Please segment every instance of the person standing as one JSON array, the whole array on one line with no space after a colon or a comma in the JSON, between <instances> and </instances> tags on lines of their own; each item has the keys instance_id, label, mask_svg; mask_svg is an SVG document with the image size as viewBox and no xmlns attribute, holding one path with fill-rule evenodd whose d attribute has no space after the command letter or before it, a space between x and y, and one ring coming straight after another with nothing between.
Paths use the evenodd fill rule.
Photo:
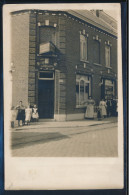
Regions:
<instances>
[{"instance_id":1,"label":"person standing","mask_svg":"<svg viewBox=\"0 0 129 195\"><path fill-rule=\"evenodd\" d=\"M116 116L117 103L116 99L113 98L112 103L112 116Z\"/></svg>"},{"instance_id":2,"label":"person standing","mask_svg":"<svg viewBox=\"0 0 129 195\"><path fill-rule=\"evenodd\" d=\"M110 117L111 116L111 112L112 104L110 99L107 99L107 103L106 101L107 107L107 117Z\"/></svg>"},{"instance_id":3,"label":"person standing","mask_svg":"<svg viewBox=\"0 0 129 195\"><path fill-rule=\"evenodd\" d=\"M22 121L22 125L26 124L25 123L25 108L22 103L22 101L19 101L19 105L16 106L17 111L18 109L18 114L16 120L18 120L18 126L20 126L20 121Z\"/></svg>"},{"instance_id":4,"label":"person standing","mask_svg":"<svg viewBox=\"0 0 129 195\"><path fill-rule=\"evenodd\" d=\"M87 100L86 105L86 107L85 118L93 119L94 117L94 108L95 102L91 97L90 95L88 102Z\"/></svg>"},{"instance_id":5,"label":"person standing","mask_svg":"<svg viewBox=\"0 0 129 195\"><path fill-rule=\"evenodd\" d=\"M34 121L38 121L39 118L38 109L36 105L36 103L32 109L32 117Z\"/></svg>"},{"instance_id":6,"label":"person standing","mask_svg":"<svg viewBox=\"0 0 129 195\"><path fill-rule=\"evenodd\" d=\"M105 101L103 100L105 99L102 99L99 104L99 105L101 116L102 119L104 117L105 118L107 114L106 110L107 106Z\"/></svg>"},{"instance_id":7,"label":"person standing","mask_svg":"<svg viewBox=\"0 0 129 195\"><path fill-rule=\"evenodd\" d=\"M32 108L30 108L30 104L28 104L28 106L25 110L25 121L28 126L30 123L31 118L32 114Z\"/></svg>"}]
</instances>

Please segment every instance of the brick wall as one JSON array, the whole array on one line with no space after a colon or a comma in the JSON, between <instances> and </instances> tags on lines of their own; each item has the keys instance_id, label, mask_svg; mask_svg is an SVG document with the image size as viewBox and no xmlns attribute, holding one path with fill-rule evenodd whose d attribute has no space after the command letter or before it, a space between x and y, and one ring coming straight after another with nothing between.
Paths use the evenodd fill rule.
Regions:
<instances>
[{"instance_id":1,"label":"brick wall","mask_svg":"<svg viewBox=\"0 0 129 195\"><path fill-rule=\"evenodd\" d=\"M66 28L66 58L67 80L67 114L70 114L80 112L84 112L84 109L77 109L76 106L76 73L88 74L92 76L92 94L93 98L96 102L96 104L98 104L101 98L101 88L100 84L102 76L107 78L114 79L115 79L115 75L117 72L117 41L116 39L105 32L100 31L99 33L98 29L97 29L87 25L86 26L82 24L79 21L72 17L67 17ZM80 31L83 31L84 29L87 35L88 33L88 62L86 62L86 68L84 68L84 63L80 61ZM94 64L93 51L93 46L94 42L93 37L96 37L97 34L100 40L101 38L100 47L100 66ZM111 66L110 73L108 73L108 68L105 67L105 42L106 42L108 41L112 44L111 49ZM77 70L76 68L77 65Z\"/></svg>"},{"instance_id":2,"label":"brick wall","mask_svg":"<svg viewBox=\"0 0 129 195\"><path fill-rule=\"evenodd\" d=\"M11 61L12 61L15 67L15 72L13 72L13 77L12 96L12 105L15 106L19 103L20 100L22 100L24 105L26 106L28 102L28 79L29 51L29 13L22 13L24 14L16 15L12 15L12 26L11 24L12 30L12 57Z\"/></svg>"},{"instance_id":3,"label":"brick wall","mask_svg":"<svg viewBox=\"0 0 129 195\"><path fill-rule=\"evenodd\" d=\"M37 43L37 53L38 55L39 46L40 42L52 41L59 50L60 52L58 55L58 64L55 68L54 66L55 74L55 96L54 94L55 102L55 106L54 110L55 114L65 114L66 110L66 70L65 57L66 47L66 43L65 36L66 38L65 32L66 34L65 27L66 19L61 15L63 14L55 13L57 14L52 13L48 13L40 12L42 13L37 13L37 21L36 21L39 26L37 26L37 35L36 39ZM51 28L47 27L49 28L39 27L45 24L45 20L49 20L49 24L53 27L55 23L56 25L55 29ZM36 101L38 104L38 73L36 73ZM45 38L45 31L48 30L49 34L49 36L51 40ZM55 30L55 41L51 39L51 33L54 32ZM36 57L36 62L41 61L41 58L37 56ZM49 30L52 30L52 32L49 32ZM42 30L39 29L42 28Z\"/></svg>"},{"instance_id":4,"label":"brick wall","mask_svg":"<svg viewBox=\"0 0 129 195\"><path fill-rule=\"evenodd\" d=\"M14 38L12 40L12 60L16 68L13 78L13 104L16 105L20 99L24 104L28 104L28 100L31 104L38 103L38 70L37 63L39 60L38 53L39 55L39 45L40 41L39 36L39 26L45 24L45 20L49 20L50 27L56 24L55 33L56 31L56 39L54 43L59 50L61 54L58 54L58 63L54 70L60 71L60 82L58 82L58 88L60 88L60 92L55 90L55 97L56 99L60 93L60 97L55 102L55 113L65 114L80 113L84 112L84 109L80 108L76 108L76 74L80 74L90 75L92 79L92 95L97 104L99 103L101 96L101 85L100 87L101 78L103 77L111 79L115 79L115 75L117 72L117 40L113 37L90 25L82 23L76 18L69 15L58 12L54 12L48 13L43 12L39 13L34 11L29 12L31 13L20 13L20 15L12 16L12 34ZM86 68L84 68L84 62L80 62L80 32L83 32L84 29L88 37L88 58L86 64ZM96 37L96 35L101 39L100 46L100 66L94 64L93 51L93 46L94 42L93 37ZM105 42L109 41L112 44L111 49L111 66L110 73L108 73L108 70L105 66ZM60 106L58 110L57 105L58 100Z\"/></svg>"},{"instance_id":5,"label":"brick wall","mask_svg":"<svg viewBox=\"0 0 129 195\"><path fill-rule=\"evenodd\" d=\"M36 21L36 13L30 13L29 22L29 67L28 84L28 100L30 103L32 105L36 103L36 74L35 76L36 58L37 50L36 37L37 29L36 31L37 26Z\"/></svg>"}]
</instances>

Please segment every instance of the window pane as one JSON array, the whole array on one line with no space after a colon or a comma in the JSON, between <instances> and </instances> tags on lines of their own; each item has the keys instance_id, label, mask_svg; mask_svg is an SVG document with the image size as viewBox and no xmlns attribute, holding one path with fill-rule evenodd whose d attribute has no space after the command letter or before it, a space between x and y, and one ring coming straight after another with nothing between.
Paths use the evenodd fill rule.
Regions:
<instances>
[{"instance_id":1,"label":"window pane","mask_svg":"<svg viewBox=\"0 0 129 195\"><path fill-rule=\"evenodd\" d=\"M91 92L91 77L89 76L90 77L83 75L78 75L80 74L76 75L76 105L81 105L87 100L88 100L89 95Z\"/></svg>"},{"instance_id":2,"label":"window pane","mask_svg":"<svg viewBox=\"0 0 129 195\"><path fill-rule=\"evenodd\" d=\"M84 35L80 35L80 60L82 60L86 61L87 59L87 39Z\"/></svg>"},{"instance_id":3,"label":"window pane","mask_svg":"<svg viewBox=\"0 0 129 195\"><path fill-rule=\"evenodd\" d=\"M80 58L82 61L83 57L83 43L84 42L80 41Z\"/></svg>"},{"instance_id":4,"label":"window pane","mask_svg":"<svg viewBox=\"0 0 129 195\"><path fill-rule=\"evenodd\" d=\"M100 64L100 43L98 41L94 41L93 49L94 63L96 63Z\"/></svg>"},{"instance_id":5,"label":"window pane","mask_svg":"<svg viewBox=\"0 0 129 195\"><path fill-rule=\"evenodd\" d=\"M110 46L107 46L106 44L105 49L105 60L106 62L105 63L107 67L110 67Z\"/></svg>"},{"instance_id":6,"label":"window pane","mask_svg":"<svg viewBox=\"0 0 129 195\"><path fill-rule=\"evenodd\" d=\"M85 101L88 100L89 88L89 84L87 83L85 83L85 92L84 97Z\"/></svg>"},{"instance_id":7,"label":"window pane","mask_svg":"<svg viewBox=\"0 0 129 195\"><path fill-rule=\"evenodd\" d=\"M82 79L80 82L80 104L82 104L84 100L84 81Z\"/></svg>"},{"instance_id":8,"label":"window pane","mask_svg":"<svg viewBox=\"0 0 129 195\"><path fill-rule=\"evenodd\" d=\"M76 105L79 105L79 84L80 83L76 82Z\"/></svg>"}]
</instances>

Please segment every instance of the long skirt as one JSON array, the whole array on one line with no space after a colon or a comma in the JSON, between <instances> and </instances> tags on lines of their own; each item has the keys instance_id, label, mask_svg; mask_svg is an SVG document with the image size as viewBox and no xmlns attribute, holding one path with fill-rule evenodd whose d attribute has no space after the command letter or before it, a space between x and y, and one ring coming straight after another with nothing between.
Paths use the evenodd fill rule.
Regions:
<instances>
[{"instance_id":1,"label":"long skirt","mask_svg":"<svg viewBox=\"0 0 129 195\"><path fill-rule=\"evenodd\" d=\"M101 112L101 116L106 116L107 114L107 112L105 106L102 106L101 104L100 108Z\"/></svg>"},{"instance_id":2,"label":"long skirt","mask_svg":"<svg viewBox=\"0 0 129 195\"><path fill-rule=\"evenodd\" d=\"M85 118L94 118L94 106L92 105L88 105L85 113Z\"/></svg>"}]
</instances>

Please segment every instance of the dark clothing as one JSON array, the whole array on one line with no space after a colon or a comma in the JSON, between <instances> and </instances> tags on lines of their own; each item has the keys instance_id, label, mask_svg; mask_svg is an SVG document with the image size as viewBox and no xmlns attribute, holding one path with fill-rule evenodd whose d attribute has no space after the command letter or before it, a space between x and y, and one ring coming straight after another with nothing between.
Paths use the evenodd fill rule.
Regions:
<instances>
[{"instance_id":1,"label":"dark clothing","mask_svg":"<svg viewBox=\"0 0 129 195\"><path fill-rule=\"evenodd\" d=\"M99 108L98 108L97 113L97 117L99 121L101 118L101 112Z\"/></svg>"},{"instance_id":2,"label":"dark clothing","mask_svg":"<svg viewBox=\"0 0 129 195\"><path fill-rule=\"evenodd\" d=\"M24 124L25 119L25 107L23 106L17 106L16 108L18 111L17 119L16 120L20 121L21 119Z\"/></svg>"},{"instance_id":3,"label":"dark clothing","mask_svg":"<svg viewBox=\"0 0 129 195\"><path fill-rule=\"evenodd\" d=\"M112 112L111 110L112 116L116 116L116 112L117 104L116 100L112 100Z\"/></svg>"},{"instance_id":4,"label":"dark clothing","mask_svg":"<svg viewBox=\"0 0 129 195\"><path fill-rule=\"evenodd\" d=\"M112 104L111 100L107 100L107 115L108 117L111 116L112 108Z\"/></svg>"},{"instance_id":5,"label":"dark clothing","mask_svg":"<svg viewBox=\"0 0 129 195\"><path fill-rule=\"evenodd\" d=\"M25 110L21 109L18 110L17 120L20 120L25 121Z\"/></svg>"}]
</instances>

